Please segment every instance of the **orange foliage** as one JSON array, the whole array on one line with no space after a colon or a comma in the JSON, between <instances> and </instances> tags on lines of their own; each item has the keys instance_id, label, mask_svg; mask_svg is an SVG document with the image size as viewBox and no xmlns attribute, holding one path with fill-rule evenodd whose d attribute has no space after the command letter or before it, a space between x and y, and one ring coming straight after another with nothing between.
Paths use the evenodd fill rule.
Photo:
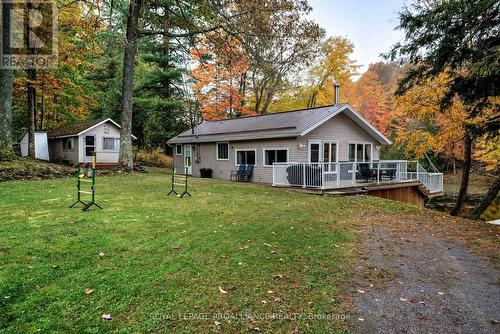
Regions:
<instances>
[{"instance_id":1,"label":"orange foliage","mask_svg":"<svg viewBox=\"0 0 500 334\"><path fill-rule=\"evenodd\" d=\"M206 38L195 48L191 52L192 57L198 64L191 74L196 81L194 88L197 100L202 104L201 111L205 120L224 119L240 116L254 114L245 103L245 96L243 90L246 73L248 69L248 59L243 49L237 40L233 38L213 34L210 39Z\"/></svg>"},{"instance_id":2,"label":"orange foliage","mask_svg":"<svg viewBox=\"0 0 500 334\"><path fill-rule=\"evenodd\" d=\"M389 94L381 83L379 77L373 70L369 69L355 82L346 89L346 100L350 105L379 130L387 135L387 133L390 117L390 109Z\"/></svg>"}]
</instances>

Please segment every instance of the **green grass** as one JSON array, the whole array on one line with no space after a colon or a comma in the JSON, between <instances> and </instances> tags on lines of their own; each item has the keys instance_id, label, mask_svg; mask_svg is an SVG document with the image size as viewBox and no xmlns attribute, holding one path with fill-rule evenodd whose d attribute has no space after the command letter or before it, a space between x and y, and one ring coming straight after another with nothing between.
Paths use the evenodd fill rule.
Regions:
<instances>
[{"instance_id":1,"label":"green grass","mask_svg":"<svg viewBox=\"0 0 500 334\"><path fill-rule=\"evenodd\" d=\"M116 175L97 178L97 202L105 208L86 211L68 208L75 196L75 179L65 179L38 181L16 181L0 183L0 333L60 332L97 333L108 331L124 333L137 332L221 332L226 333L251 332L257 327L263 332L289 332L297 327L301 333L325 333L342 331L343 323L324 319L267 320L260 317L266 313L334 316L347 311L341 302L353 257L354 223L384 202L389 212L410 207L388 201L365 197L330 198L289 192L262 185L233 183L206 179L192 179L191 198L167 197L169 178L165 172L154 170L148 174ZM232 320L213 319L221 314L232 315ZM103 313L111 313L113 317L109 322L100 318ZM206 317L210 320L189 319L189 314ZM95 290L90 296L83 293L86 287ZM226 290L226 294L219 292L219 286Z\"/></svg>"}]
</instances>

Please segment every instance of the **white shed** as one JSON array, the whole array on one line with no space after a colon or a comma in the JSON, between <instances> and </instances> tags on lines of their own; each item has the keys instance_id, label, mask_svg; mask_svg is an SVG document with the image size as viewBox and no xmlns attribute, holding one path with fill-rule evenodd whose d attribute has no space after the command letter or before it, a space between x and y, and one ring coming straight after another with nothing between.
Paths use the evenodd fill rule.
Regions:
<instances>
[{"instance_id":1,"label":"white shed","mask_svg":"<svg viewBox=\"0 0 500 334\"><path fill-rule=\"evenodd\" d=\"M49 160L49 152L48 145L47 132L43 131L35 131L35 158L42 160ZM23 156L28 156L28 133L26 132L22 137L20 142L21 154Z\"/></svg>"}]
</instances>

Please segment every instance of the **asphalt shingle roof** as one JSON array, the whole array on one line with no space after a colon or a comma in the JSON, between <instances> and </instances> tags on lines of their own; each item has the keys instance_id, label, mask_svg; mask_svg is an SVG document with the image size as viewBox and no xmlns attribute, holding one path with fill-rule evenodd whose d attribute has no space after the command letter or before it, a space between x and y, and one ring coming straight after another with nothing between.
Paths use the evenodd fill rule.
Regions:
<instances>
[{"instance_id":1,"label":"asphalt shingle roof","mask_svg":"<svg viewBox=\"0 0 500 334\"><path fill-rule=\"evenodd\" d=\"M240 140L266 138L287 137L297 136L301 133L328 116L337 112L347 106L346 104L338 104L328 106L274 113L256 116L251 116L219 121L205 121L192 129L188 130L169 140L169 143L193 142L197 142L221 140Z\"/></svg>"},{"instance_id":2,"label":"asphalt shingle roof","mask_svg":"<svg viewBox=\"0 0 500 334\"><path fill-rule=\"evenodd\" d=\"M76 135L81 132L106 120L108 118L103 118L95 120L89 120L81 121L73 123L66 124L48 133L48 137L56 137Z\"/></svg>"}]
</instances>

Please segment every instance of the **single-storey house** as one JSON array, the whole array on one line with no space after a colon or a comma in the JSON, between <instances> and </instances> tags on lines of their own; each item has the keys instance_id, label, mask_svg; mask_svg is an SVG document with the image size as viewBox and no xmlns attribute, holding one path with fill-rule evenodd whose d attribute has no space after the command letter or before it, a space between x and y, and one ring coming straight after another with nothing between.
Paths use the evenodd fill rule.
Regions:
<instances>
[{"instance_id":1,"label":"single-storey house","mask_svg":"<svg viewBox=\"0 0 500 334\"><path fill-rule=\"evenodd\" d=\"M216 121L205 121L191 129L182 133L167 142L174 146L174 166L177 172L200 176L200 168L212 168L214 178L230 179L231 173L241 164L250 164L254 166L251 180L254 182L273 183L273 165L299 162L310 163L325 163L332 164L346 162L370 163L379 160L380 151L383 146L390 145L391 141L347 104L337 103L333 105L224 120Z\"/></svg>"},{"instance_id":2,"label":"single-storey house","mask_svg":"<svg viewBox=\"0 0 500 334\"><path fill-rule=\"evenodd\" d=\"M120 143L120 125L110 118L106 118L96 120L88 120L64 125L48 133L50 160L63 161L75 164L92 161L92 156L96 151L97 163L118 163Z\"/></svg>"}]
</instances>

